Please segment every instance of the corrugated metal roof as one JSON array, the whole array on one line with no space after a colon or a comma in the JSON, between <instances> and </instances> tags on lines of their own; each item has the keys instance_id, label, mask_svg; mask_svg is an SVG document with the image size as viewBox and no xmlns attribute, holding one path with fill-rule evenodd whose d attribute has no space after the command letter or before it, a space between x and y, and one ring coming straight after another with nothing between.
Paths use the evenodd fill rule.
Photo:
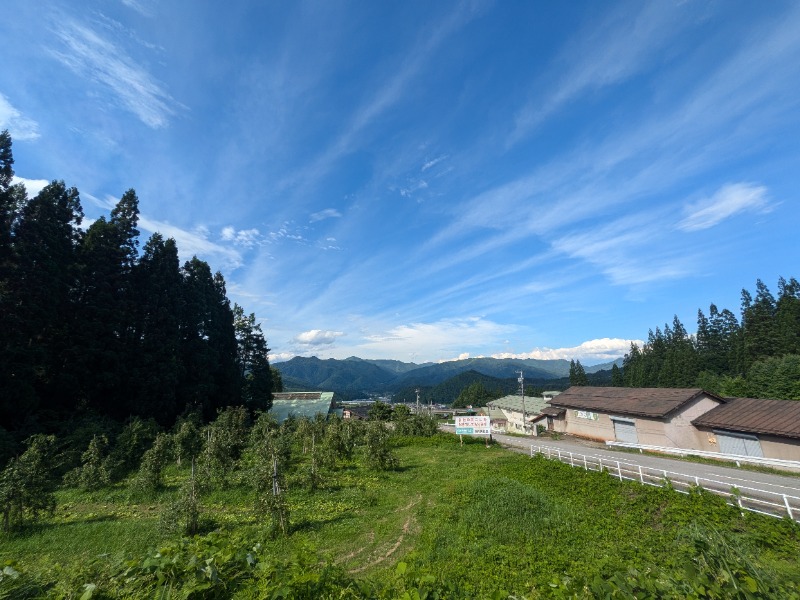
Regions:
<instances>
[{"instance_id":1,"label":"corrugated metal roof","mask_svg":"<svg viewBox=\"0 0 800 600\"><path fill-rule=\"evenodd\" d=\"M573 386L553 399L552 405L595 412L658 418L662 418L704 395L724 403L722 398L698 388L634 388Z\"/></svg>"},{"instance_id":2,"label":"corrugated metal roof","mask_svg":"<svg viewBox=\"0 0 800 600\"><path fill-rule=\"evenodd\" d=\"M328 415L333 401L333 392L290 392L288 393L277 393L273 395L273 404L270 412L280 424L291 415L297 418L313 418L318 414Z\"/></svg>"},{"instance_id":3,"label":"corrugated metal roof","mask_svg":"<svg viewBox=\"0 0 800 600\"><path fill-rule=\"evenodd\" d=\"M729 398L726 403L717 407L693 420L694 426L703 426L741 432L767 434L800 439L800 401L767 399L739 398Z\"/></svg>"},{"instance_id":4,"label":"corrugated metal roof","mask_svg":"<svg viewBox=\"0 0 800 600\"><path fill-rule=\"evenodd\" d=\"M491 406L483 407L478 409L478 414L485 416L489 416L492 421L501 420L505 420L506 416L501 409Z\"/></svg>"},{"instance_id":5,"label":"corrugated metal roof","mask_svg":"<svg viewBox=\"0 0 800 600\"><path fill-rule=\"evenodd\" d=\"M559 417L565 413L566 409L557 407L547 407L542 410L542 414L548 416Z\"/></svg>"},{"instance_id":6,"label":"corrugated metal roof","mask_svg":"<svg viewBox=\"0 0 800 600\"><path fill-rule=\"evenodd\" d=\"M523 409L521 396L517 395L509 395L498 399L490 401L486 404L491 408L497 408L522 413ZM541 413L544 408L551 405L541 397L535 397L525 396L524 406L526 415L532 416Z\"/></svg>"}]
</instances>

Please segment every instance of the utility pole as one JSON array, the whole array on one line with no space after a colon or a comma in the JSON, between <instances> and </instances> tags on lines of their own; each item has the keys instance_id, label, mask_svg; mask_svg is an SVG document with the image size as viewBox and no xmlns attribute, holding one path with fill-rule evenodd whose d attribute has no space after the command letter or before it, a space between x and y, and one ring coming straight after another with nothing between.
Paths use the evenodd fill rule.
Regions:
<instances>
[{"instance_id":1,"label":"utility pole","mask_svg":"<svg viewBox=\"0 0 800 600\"><path fill-rule=\"evenodd\" d=\"M516 372L519 374L518 382L520 383L521 398L523 418L523 433L527 435L527 424L525 403L524 388L524 378L523 371L521 370Z\"/></svg>"},{"instance_id":2,"label":"utility pole","mask_svg":"<svg viewBox=\"0 0 800 600\"><path fill-rule=\"evenodd\" d=\"M419 388L415 388L416 398L416 410L415 414L419 415L420 413L420 392Z\"/></svg>"}]
</instances>

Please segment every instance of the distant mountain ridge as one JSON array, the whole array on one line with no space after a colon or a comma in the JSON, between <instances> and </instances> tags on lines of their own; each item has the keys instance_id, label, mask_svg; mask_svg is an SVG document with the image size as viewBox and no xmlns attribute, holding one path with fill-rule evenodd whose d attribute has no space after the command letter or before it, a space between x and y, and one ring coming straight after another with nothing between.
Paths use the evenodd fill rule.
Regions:
<instances>
[{"instance_id":1,"label":"distant mountain ridge","mask_svg":"<svg viewBox=\"0 0 800 600\"><path fill-rule=\"evenodd\" d=\"M324 389L350 396L390 393L411 386L435 386L451 378L470 371L498 379L518 378L518 371L522 370L526 379L546 380L563 378L569 375L570 362L564 359L552 360L520 359L471 358L445 362L416 364L393 360L375 360L352 357L345 359L320 359L316 357L296 357L273 366L281 372L285 383L291 382L291 388ZM587 374L611 369L613 364L622 365L622 358L615 361L584 368Z\"/></svg>"}]
</instances>

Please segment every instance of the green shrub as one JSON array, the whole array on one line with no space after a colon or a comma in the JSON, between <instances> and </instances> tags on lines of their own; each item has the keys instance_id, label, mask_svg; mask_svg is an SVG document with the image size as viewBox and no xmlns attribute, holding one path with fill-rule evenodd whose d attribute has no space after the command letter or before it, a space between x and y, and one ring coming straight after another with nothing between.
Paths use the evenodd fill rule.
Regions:
<instances>
[{"instance_id":1,"label":"green shrub","mask_svg":"<svg viewBox=\"0 0 800 600\"><path fill-rule=\"evenodd\" d=\"M138 470L143 456L147 449L151 447L160 429L154 419L143 420L138 417L133 417L128 422L118 436L110 455L107 459L106 466L111 476L112 481L119 481L132 471Z\"/></svg>"},{"instance_id":2,"label":"green shrub","mask_svg":"<svg viewBox=\"0 0 800 600\"><path fill-rule=\"evenodd\" d=\"M108 467L107 456L108 440L105 435L96 436L91 439L88 447L81 457L82 464L66 474L64 478L65 485L76 487L89 491L99 489L109 484L111 479L111 474Z\"/></svg>"},{"instance_id":3,"label":"green shrub","mask_svg":"<svg viewBox=\"0 0 800 600\"><path fill-rule=\"evenodd\" d=\"M7 531L18 527L27 521L37 521L41 513L51 514L55 511L56 503L54 492L55 484L52 474L52 459L55 447L55 437L38 434L26 440L27 449L20 457L12 459L0 475L0 511L2 511L2 530Z\"/></svg>"},{"instance_id":4,"label":"green shrub","mask_svg":"<svg viewBox=\"0 0 800 600\"><path fill-rule=\"evenodd\" d=\"M174 444L170 435L165 433L158 433L151 447L144 453L139 470L132 484L133 491L137 494L151 497L163 487L163 471L171 461Z\"/></svg>"},{"instance_id":5,"label":"green shrub","mask_svg":"<svg viewBox=\"0 0 800 600\"><path fill-rule=\"evenodd\" d=\"M389 444L389 433L382 421L371 421L367 423L364 439L364 447L365 461L370 468L380 471L384 471L396 468L399 462L392 450Z\"/></svg>"},{"instance_id":6,"label":"green shrub","mask_svg":"<svg viewBox=\"0 0 800 600\"><path fill-rule=\"evenodd\" d=\"M167 505L162 511L159 522L160 529L166 533L178 533L182 535L193 536L201 530L201 509L199 493L193 474L183 485L179 491L178 497Z\"/></svg>"}]
</instances>

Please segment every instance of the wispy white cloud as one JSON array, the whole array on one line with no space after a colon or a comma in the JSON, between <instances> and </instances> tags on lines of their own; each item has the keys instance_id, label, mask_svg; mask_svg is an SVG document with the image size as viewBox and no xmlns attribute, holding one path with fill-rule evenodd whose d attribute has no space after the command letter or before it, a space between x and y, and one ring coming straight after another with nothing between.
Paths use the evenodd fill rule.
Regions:
<instances>
[{"instance_id":1,"label":"wispy white cloud","mask_svg":"<svg viewBox=\"0 0 800 600\"><path fill-rule=\"evenodd\" d=\"M212 264L215 268L222 267L229 269L235 269L243 264L243 258L239 252L231 248L215 243L208 238L209 234L207 228L201 226L188 230L140 215L138 225L140 229L152 233L159 233L165 237L175 239L181 256L184 260L194 255Z\"/></svg>"},{"instance_id":2,"label":"wispy white cloud","mask_svg":"<svg viewBox=\"0 0 800 600\"><path fill-rule=\"evenodd\" d=\"M330 237L324 240L320 245L321 248L326 251L341 250L341 248L338 244L336 238Z\"/></svg>"},{"instance_id":3,"label":"wispy white cloud","mask_svg":"<svg viewBox=\"0 0 800 600\"><path fill-rule=\"evenodd\" d=\"M469 348L479 348L496 343L513 330L513 326L499 324L480 317L446 319L434 322L404 324L393 327L386 331L365 336L366 342L358 345L355 349L362 357L410 356L424 348L429 355L439 354L437 360L450 360L462 354Z\"/></svg>"},{"instance_id":4,"label":"wispy white cloud","mask_svg":"<svg viewBox=\"0 0 800 600\"><path fill-rule=\"evenodd\" d=\"M21 183L25 186L27 194L29 198L35 197L44 187L50 183L49 181L40 179L29 179L20 177L15 175L12 180L12 184L17 184Z\"/></svg>"},{"instance_id":5,"label":"wispy white cloud","mask_svg":"<svg viewBox=\"0 0 800 600\"><path fill-rule=\"evenodd\" d=\"M303 244L306 244L308 241L302 232L303 230L294 226L294 224L290 222L286 222L276 230L268 233L265 239L271 243L275 243L287 240Z\"/></svg>"},{"instance_id":6,"label":"wispy white cloud","mask_svg":"<svg viewBox=\"0 0 800 600\"><path fill-rule=\"evenodd\" d=\"M766 21L752 33L735 53L660 111L652 111L644 118L614 131L605 138L582 144L564 155L533 168L530 172L476 194L458 207L453 220L426 243L421 252L427 255L483 230L499 232L481 243L495 248L516 244L527 237L552 240L555 249L597 265L614 284L633 284L684 277L695 272L687 248L673 247L655 253L649 241L662 234L664 220L653 224L644 207L668 201L673 188L764 143L765 133L779 129L788 115L796 114L800 100L791 85L800 75L800 64L794 58L800 50L800 10L792 10L779 21ZM723 205L740 210L768 210L754 187L726 197ZM602 233L594 224L620 212L622 206L640 221L628 228ZM471 250L482 244L470 242L470 250L454 254L440 267L474 259ZM701 220L684 220L683 227L708 223L709 211L700 214ZM665 212L662 216L668 223L673 218Z\"/></svg>"},{"instance_id":7,"label":"wispy white cloud","mask_svg":"<svg viewBox=\"0 0 800 600\"><path fill-rule=\"evenodd\" d=\"M662 225L666 210L654 210L648 213L643 212L619 219L602 226L578 230L558 237L551 243L554 249L571 257L583 260L597 267L614 285L634 285L674 279L690 275L695 260L687 256L680 245L676 247L670 243Z\"/></svg>"},{"instance_id":8,"label":"wispy white cloud","mask_svg":"<svg viewBox=\"0 0 800 600\"><path fill-rule=\"evenodd\" d=\"M746 212L766 213L772 209L768 201L766 187L748 183L737 183L723 186L711 197L689 205L684 208L685 217L678 225L679 229L689 232L708 229L735 215Z\"/></svg>"},{"instance_id":9,"label":"wispy white cloud","mask_svg":"<svg viewBox=\"0 0 800 600\"><path fill-rule=\"evenodd\" d=\"M658 2L641 4L625 4L601 20L594 20L567 45L552 67L553 71L546 80L537 82L535 96L516 114L515 125L507 143L513 144L529 133L566 104L588 92L620 83L641 72L649 69L660 52L689 19L696 20L698 12L678 3ZM542 89L548 90L544 95L537 92Z\"/></svg>"},{"instance_id":10,"label":"wispy white cloud","mask_svg":"<svg viewBox=\"0 0 800 600\"><path fill-rule=\"evenodd\" d=\"M146 215L139 214L138 228L144 232L159 233L166 238L172 238L176 241L180 255L185 260L195 255L211 264L213 268L235 269L243 265L243 258L237 250L216 243L210 240L211 234L209 228L202 224L189 229L182 228L169 223L150 218ZM81 198L105 210L113 209L120 199L107 193L102 199L88 193L81 193ZM235 230L233 238L225 241L235 241Z\"/></svg>"},{"instance_id":11,"label":"wispy white cloud","mask_svg":"<svg viewBox=\"0 0 800 600\"><path fill-rule=\"evenodd\" d=\"M166 127L173 116L182 108L146 69L142 67L120 46L105 38L95 30L66 17L56 25L55 35L64 44L62 49L53 51L53 55L63 64L85 79L109 90L122 106L133 113L146 125L155 129Z\"/></svg>"},{"instance_id":12,"label":"wispy white cloud","mask_svg":"<svg viewBox=\"0 0 800 600\"><path fill-rule=\"evenodd\" d=\"M38 123L22 114L18 109L14 107L4 95L0 92L0 130L8 129L9 132L14 140L37 140L40 136Z\"/></svg>"},{"instance_id":13,"label":"wispy white cloud","mask_svg":"<svg viewBox=\"0 0 800 600\"><path fill-rule=\"evenodd\" d=\"M231 226L227 226L222 229L220 236L222 240L232 242L236 245L251 248L262 243L263 238L258 229L254 228L245 230L237 230Z\"/></svg>"},{"instance_id":14,"label":"wispy white cloud","mask_svg":"<svg viewBox=\"0 0 800 600\"><path fill-rule=\"evenodd\" d=\"M447 155L442 155L424 163L420 170L424 172L440 163L450 157Z\"/></svg>"},{"instance_id":15,"label":"wispy white cloud","mask_svg":"<svg viewBox=\"0 0 800 600\"><path fill-rule=\"evenodd\" d=\"M120 0L122 4L142 15L146 17L152 17L155 11L154 2L151 0Z\"/></svg>"},{"instance_id":16,"label":"wispy white cloud","mask_svg":"<svg viewBox=\"0 0 800 600\"><path fill-rule=\"evenodd\" d=\"M578 346L562 348L535 348L529 352L516 354L512 353L501 353L493 354L492 358L536 359L540 360L563 359L570 360L575 359L580 360L589 365L614 360L623 356L629 351L632 343L642 346L643 340L629 340L617 338L602 338L583 342Z\"/></svg>"},{"instance_id":17,"label":"wispy white cloud","mask_svg":"<svg viewBox=\"0 0 800 600\"><path fill-rule=\"evenodd\" d=\"M297 344L314 347L321 346L328 346L335 343L338 338L345 335L345 333L340 331L335 331L315 329L303 332L297 335L294 340Z\"/></svg>"},{"instance_id":18,"label":"wispy white cloud","mask_svg":"<svg viewBox=\"0 0 800 600\"><path fill-rule=\"evenodd\" d=\"M313 223L331 218L339 218L343 215L339 211L335 209L330 208L317 212L310 215L310 222Z\"/></svg>"},{"instance_id":19,"label":"wispy white cloud","mask_svg":"<svg viewBox=\"0 0 800 600\"><path fill-rule=\"evenodd\" d=\"M129 38L145 48L152 51L164 51L163 47L143 39L132 29L127 27L118 21L102 13L98 13L97 22L106 29L114 33L121 34Z\"/></svg>"},{"instance_id":20,"label":"wispy white cloud","mask_svg":"<svg viewBox=\"0 0 800 600\"><path fill-rule=\"evenodd\" d=\"M428 183L424 180L414 180L409 183L409 185L400 189L400 195L404 197L408 198L412 197L415 193L426 189L429 187Z\"/></svg>"},{"instance_id":21,"label":"wispy white cloud","mask_svg":"<svg viewBox=\"0 0 800 600\"><path fill-rule=\"evenodd\" d=\"M431 62L432 57L447 39L481 14L488 4L482 0L474 0L459 6L438 22L425 28L417 38L417 42L402 53L403 59L400 64L389 67L383 70L392 74L380 84L374 87L374 92L368 95L347 120L344 127L336 138L314 159L280 183L278 188L285 188L300 183L307 186L316 183L327 174L339 160L353 150L362 140L367 130L380 117L404 99L414 80Z\"/></svg>"}]
</instances>

